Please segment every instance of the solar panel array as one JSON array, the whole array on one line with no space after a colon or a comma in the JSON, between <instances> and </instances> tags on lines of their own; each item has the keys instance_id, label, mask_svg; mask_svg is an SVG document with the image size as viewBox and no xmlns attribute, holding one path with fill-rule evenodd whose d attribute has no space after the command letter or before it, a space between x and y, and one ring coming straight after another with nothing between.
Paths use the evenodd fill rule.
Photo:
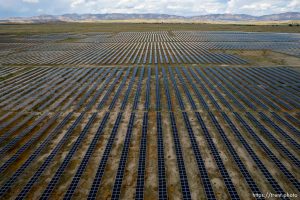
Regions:
<instances>
[{"instance_id":1,"label":"solar panel array","mask_svg":"<svg viewBox=\"0 0 300 200\"><path fill-rule=\"evenodd\" d=\"M257 185L251 176L245 165L238 155L224 131L221 127L219 123L215 117L213 113L209 112L209 115L217 131L220 135L226 146L228 150L238 167L246 181L249 186L251 190L254 194L261 194L261 192Z\"/></svg>"},{"instance_id":2,"label":"solar panel array","mask_svg":"<svg viewBox=\"0 0 300 200\"><path fill-rule=\"evenodd\" d=\"M120 197L121 188L124 175L128 154L130 144L133 128L135 116L135 113L131 113L127 131L121 156L118 169L115 180L112 192L112 196L111 199L119 199Z\"/></svg>"},{"instance_id":3,"label":"solar panel array","mask_svg":"<svg viewBox=\"0 0 300 200\"><path fill-rule=\"evenodd\" d=\"M41 199L48 199L50 196L54 188L58 182L62 175L65 169L69 164L72 158L75 154L79 146L88 132L97 115L97 113L93 113L85 127L83 129L79 136L76 140L72 146L70 150L64 159L62 163L52 178L47 187L42 194Z\"/></svg>"},{"instance_id":4,"label":"solar panel array","mask_svg":"<svg viewBox=\"0 0 300 200\"><path fill-rule=\"evenodd\" d=\"M70 199L74 198L93 199L99 198L114 199L130 198L141 199L151 198L164 199L172 198L176 195L183 199L197 199L196 194L202 199L253 199L252 193L264 194L267 190L278 194L295 193L300 192L299 175L299 81L300 73L295 67L207 67L183 65L174 66L148 66L88 67L37 67L27 68L12 67L2 70L9 72L9 76L0 82L0 151L2 156L0 164L0 194L1 198L12 198ZM153 151L157 160L153 161Z\"/></svg>"},{"instance_id":5,"label":"solar panel array","mask_svg":"<svg viewBox=\"0 0 300 200\"><path fill-rule=\"evenodd\" d=\"M132 43L116 43L86 44L85 45L81 44L72 43L72 45L61 43L52 44L51 46L44 46L28 48L20 52L17 51L8 53L6 49L1 60L0 58L0 64L15 64L38 65L57 65L70 64L77 65L86 64L90 65L101 64L113 65L120 64L165 64L188 63L201 63L206 64L210 63L215 64L247 64L248 62L244 59L232 54L217 52L213 52L203 48L201 44L196 44L188 42L179 42L175 43L163 42L136 42Z\"/></svg>"},{"instance_id":6,"label":"solar panel array","mask_svg":"<svg viewBox=\"0 0 300 200\"><path fill-rule=\"evenodd\" d=\"M262 148L270 158L278 167L282 172L288 179L288 180L292 182L295 187L299 190L299 183L294 177L279 160L260 138L253 130L249 125L238 113L234 113L234 114L237 119L243 126L247 131L255 140ZM254 158L254 161L258 163L259 164L257 164L263 173L270 182L275 191L282 193L282 190L278 184L274 179L271 174L263 165L257 158ZM254 153L249 154L253 157ZM246 141L242 143L246 144Z\"/></svg>"},{"instance_id":7,"label":"solar panel array","mask_svg":"<svg viewBox=\"0 0 300 200\"><path fill-rule=\"evenodd\" d=\"M206 140L213 155L213 157L223 178L227 190L229 194L231 199L240 199L240 198L232 181L231 177L230 177L227 169L226 169L219 153L216 146L213 141L211 135L210 135L208 130L199 112L195 112L198 122L200 125Z\"/></svg>"},{"instance_id":8,"label":"solar panel array","mask_svg":"<svg viewBox=\"0 0 300 200\"><path fill-rule=\"evenodd\" d=\"M103 133L104 128L108 120L110 112L106 112L101 122L99 127L96 132L91 143L90 143L89 147L84 156L84 157L81 162L80 165L77 170L68 189L65 194L64 199L70 199L73 195L77 187L81 177L88 164L88 162L91 157L93 152L95 151L96 145L98 142L100 138L100 137Z\"/></svg>"},{"instance_id":9,"label":"solar panel array","mask_svg":"<svg viewBox=\"0 0 300 200\"><path fill-rule=\"evenodd\" d=\"M30 179L19 194L17 198L25 198L30 191L34 184L38 181L39 177L43 174L47 167L49 167L50 163L54 160L53 159L57 154L62 147L65 142L67 142L67 141L73 132L74 130L79 124L83 118L84 114L83 112L68 129L66 133L57 145L46 159Z\"/></svg>"},{"instance_id":10,"label":"solar panel array","mask_svg":"<svg viewBox=\"0 0 300 200\"><path fill-rule=\"evenodd\" d=\"M284 146L280 141L276 139L272 133L254 117L251 113L247 112L247 116L253 123L256 126L266 135L268 136L269 140L273 143L275 147L281 150L294 164L299 167L300 166L299 159Z\"/></svg>"},{"instance_id":11,"label":"solar panel array","mask_svg":"<svg viewBox=\"0 0 300 200\"><path fill-rule=\"evenodd\" d=\"M105 171L105 169L112 147L113 143L118 132L118 130L122 117L123 113L121 112L120 111L116 120L110 136L107 142L107 144L104 152L103 153L101 160L98 166L96 174L94 178L93 183L89 191L88 199L95 199L97 195L98 190L101 183L102 178Z\"/></svg>"},{"instance_id":12,"label":"solar panel array","mask_svg":"<svg viewBox=\"0 0 300 200\"><path fill-rule=\"evenodd\" d=\"M270 50L290 55L299 57L300 45L300 38L299 34L266 33L223 32L179 31L158 31L156 32L124 32L116 33L102 32L86 34L71 34L65 33L33 35L15 37L11 35L0 41L0 63L5 64L15 64L38 65L52 64L54 65L71 64L75 65L88 64L92 65L97 64L115 65L118 64L178 64L182 63L225 64L246 64L249 62L233 54L218 52L214 50ZM67 41L71 38L72 42Z\"/></svg>"},{"instance_id":13,"label":"solar panel array","mask_svg":"<svg viewBox=\"0 0 300 200\"><path fill-rule=\"evenodd\" d=\"M156 127L157 131L157 144L158 170L158 184L159 196L158 194L159 199L168 199L167 183L165 182L167 181L165 165L164 144L162 125L162 120L161 113L159 112L157 112L156 119L156 123L157 123Z\"/></svg>"},{"instance_id":14,"label":"solar panel array","mask_svg":"<svg viewBox=\"0 0 300 200\"><path fill-rule=\"evenodd\" d=\"M144 199L144 190L145 182L144 184L145 178L146 165L147 147L147 142L148 122L148 112L145 112L143 116L143 122L141 134L140 145L139 154L138 167L137 178L135 195L135 199L137 200Z\"/></svg>"}]
</instances>

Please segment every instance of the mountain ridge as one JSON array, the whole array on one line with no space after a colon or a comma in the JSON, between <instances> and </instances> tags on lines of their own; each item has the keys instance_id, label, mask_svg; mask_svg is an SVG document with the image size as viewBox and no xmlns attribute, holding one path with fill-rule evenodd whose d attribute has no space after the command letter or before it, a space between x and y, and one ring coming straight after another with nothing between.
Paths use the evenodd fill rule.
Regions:
<instances>
[{"instance_id":1,"label":"mountain ridge","mask_svg":"<svg viewBox=\"0 0 300 200\"><path fill-rule=\"evenodd\" d=\"M11 17L6 19L2 19L1 21L12 22L24 21L35 22L54 22L58 21L65 22L95 21L110 20L173 20L208 21L277 21L296 20L300 20L300 12L287 12L285 13L274 14L268 15L256 16L244 14L213 14L203 15L189 16L189 17L177 15L163 14L148 13L144 14L138 14L136 13L132 14L118 13L96 14L80 14L74 13L59 15L42 15L30 17Z\"/></svg>"}]
</instances>

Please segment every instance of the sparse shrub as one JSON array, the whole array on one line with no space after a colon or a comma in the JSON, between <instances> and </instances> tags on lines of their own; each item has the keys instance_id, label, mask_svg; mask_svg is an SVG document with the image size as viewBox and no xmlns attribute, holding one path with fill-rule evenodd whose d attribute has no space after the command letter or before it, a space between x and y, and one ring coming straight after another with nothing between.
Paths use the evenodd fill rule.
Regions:
<instances>
[{"instance_id":1,"label":"sparse shrub","mask_svg":"<svg viewBox=\"0 0 300 200\"><path fill-rule=\"evenodd\" d=\"M267 50L265 48L262 52L262 55L265 56L267 55Z\"/></svg>"}]
</instances>

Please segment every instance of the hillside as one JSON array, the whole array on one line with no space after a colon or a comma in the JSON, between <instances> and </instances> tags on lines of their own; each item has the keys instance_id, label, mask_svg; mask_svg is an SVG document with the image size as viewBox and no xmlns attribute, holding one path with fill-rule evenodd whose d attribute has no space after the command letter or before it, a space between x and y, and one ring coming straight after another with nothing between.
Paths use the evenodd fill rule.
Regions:
<instances>
[{"instance_id":1,"label":"hillside","mask_svg":"<svg viewBox=\"0 0 300 200\"><path fill-rule=\"evenodd\" d=\"M244 21L277 21L296 20L300 20L300 12L286 12L288 13L273 14L271 15L255 16L243 14L216 14L193 16L188 17L176 15L160 14L151 13L147 14L129 14L119 13L97 14L75 14L53 15L44 15L29 17L13 17L1 20L1 22L32 22L36 23L47 22L55 22L59 21L66 22L94 21L113 20L175 20L198 21L237 21L235 22Z\"/></svg>"}]
</instances>

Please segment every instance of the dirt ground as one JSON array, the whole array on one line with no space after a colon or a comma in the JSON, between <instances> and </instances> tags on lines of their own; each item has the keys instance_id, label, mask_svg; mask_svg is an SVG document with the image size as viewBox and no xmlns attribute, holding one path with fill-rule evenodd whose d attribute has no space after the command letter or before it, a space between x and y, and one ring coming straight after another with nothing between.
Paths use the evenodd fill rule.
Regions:
<instances>
[{"instance_id":1,"label":"dirt ground","mask_svg":"<svg viewBox=\"0 0 300 200\"><path fill-rule=\"evenodd\" d=\"M300 66L300 58L281 53L276 52L269 50L222 50L221 52L237 55L246 60L250 62L250 65L263 66Z\"/></svg>"}]
</instances>

